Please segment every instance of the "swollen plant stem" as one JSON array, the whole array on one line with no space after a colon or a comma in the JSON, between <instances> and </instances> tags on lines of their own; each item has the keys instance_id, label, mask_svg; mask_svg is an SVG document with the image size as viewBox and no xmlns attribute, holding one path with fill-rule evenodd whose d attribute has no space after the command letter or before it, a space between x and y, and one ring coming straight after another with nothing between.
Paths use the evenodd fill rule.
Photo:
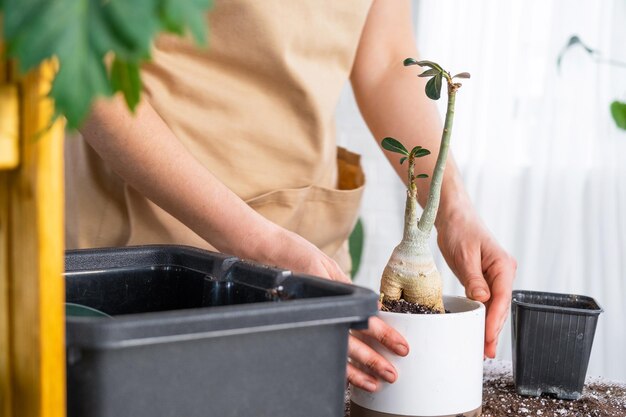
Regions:
<instances>
[{"instance_id":1,"label":"swollen plant stem","mask_svg":"<svg viewBox=\"0 0 626 417\"><path fill-rule=\"evenodd\" d=\"M428 199L418 225L419 230L429 237L434 225L440 201L441 189L450 141L451 134L453 123L456 91L460 85L451 83L448 79L448 100L447 109L444 126L439 153L433 173L430 186Z\"/></svg>"}]
</instances>

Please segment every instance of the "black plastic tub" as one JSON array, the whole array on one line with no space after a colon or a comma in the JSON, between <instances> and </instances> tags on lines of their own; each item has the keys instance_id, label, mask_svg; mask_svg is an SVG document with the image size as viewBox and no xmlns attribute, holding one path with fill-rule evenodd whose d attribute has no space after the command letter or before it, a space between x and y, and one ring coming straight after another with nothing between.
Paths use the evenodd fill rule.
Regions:
<instances>
[{"instance_id":1,"label":"black plastic tub","mask_svg":"<svg viewBox=\"0 0 626 417\"><path fill-rule=\"evenodd\" d=\"M512 345L513 375L517 392L522 395L538 396L544 393L554 395L558 398L574 400L581 397L599 314L603 311L593 298L579 295L513 290L512 305Z\"/></svg>"},{"instance_id":2,"label":"black plastic tub","mask_svg":"<svg viewBox=\"0 0 626 417\"><path fill-rule=\"evenodd\" d=\"M146 246L140 247L70 251L66 253L66 301L101 311L112 317L67 317L67 396L69 417L235 417L288 417L343 416L348 329L366 327L368 318L377 312L377 296L369 290L262 266L215 253L179 246Z\"/></svg>"}]
</instances>

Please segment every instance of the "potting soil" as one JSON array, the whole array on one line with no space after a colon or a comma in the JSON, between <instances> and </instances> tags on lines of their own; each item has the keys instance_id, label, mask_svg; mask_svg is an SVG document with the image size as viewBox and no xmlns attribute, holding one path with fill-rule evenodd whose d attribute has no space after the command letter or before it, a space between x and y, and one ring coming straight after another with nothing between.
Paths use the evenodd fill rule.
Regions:
<instances>
[{"instance_id":1,"label":"potting soil","mask_svg":"<svg viewBox=\"0 0 626 417\"><path fill-rule=\"evenodd\" d=\"M482 417L540 416L541 417L626 417L626 385L612 382L597 378L587 378L584 387L582 397L577 400L561 400L549 395L545 395L538 397L521 396L515 391L510 362L486 361L483 388L483 410Z\"/></svg>"},{"instance_id":2,"label":"potting soil","mask_svg":"<svg viewBox=\"0 0 626 417\"><path fill-rule=\"evenodd\" d=\"M384 300L382 310L385 311L397 313L412 314L442 314L434 310L425 306L418 304L409 302L403 299L397 300ZM450 313L447 309L445 313Z\"/></svg>"}]
</instances>

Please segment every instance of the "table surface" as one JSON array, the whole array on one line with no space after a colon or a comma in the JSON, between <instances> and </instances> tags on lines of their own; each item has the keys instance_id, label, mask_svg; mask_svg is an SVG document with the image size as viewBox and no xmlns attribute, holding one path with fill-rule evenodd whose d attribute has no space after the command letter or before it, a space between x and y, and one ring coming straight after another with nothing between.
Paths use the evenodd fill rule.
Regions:
<instances>
[{"instance_id":1,"label":"table surface","mask_svg":"<svg viewBox=\"0 0 626 417\"><path fill-rule=\"evenodd\" d=\"M521 396L516 393L512 375L512 362L503 361L487 360L484 364L483 393L483 417L528 416L553 417L626 417L626 384L607 380L603 378L590 376L586 379L582 397L576 401L560 400L552 396L530 397Z\"/></svg>"},{"instance_id":2,"label":"table surface","mask_svg":"<svg viewBox=\"0 0 626 417\"><path fill-rule=\"evenodd\" d=\"M587 377L582 397L577 401L560 400L550 396L532 397L521 396L516 393L512 375L512 365L511 361L485 360L484 365L483 392L483 409L482 417L513 417L518 416L529 417L533 416L542 417L626 417L626 384L607 380L600 377ZM349 417L349 391L346 395L346 410L345 417Z\"/></svg>"}]
</instances>

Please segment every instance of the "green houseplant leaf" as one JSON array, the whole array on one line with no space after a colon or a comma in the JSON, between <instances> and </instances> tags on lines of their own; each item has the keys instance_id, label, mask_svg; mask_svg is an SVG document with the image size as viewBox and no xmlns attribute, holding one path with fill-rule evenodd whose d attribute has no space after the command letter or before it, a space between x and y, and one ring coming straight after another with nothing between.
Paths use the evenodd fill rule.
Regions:
<instances>
[{"instance_id":1,"label":"green houseplant leaf","mask_svg":"<svg viewBox=\"0 0 626 417\"><path fill-rule=\"evenodd\" d=\"M129 108L134 111L140 100L141 88L141 82L140 78L139 67L136 63L123 61L116 57L113 62L111 69L111 82L114 92L118 91L122 93Z\"/></svg>"},{"instance_id":2,"label":"green houseplant leaf","mask_svg":"<svg viewBox=\"0 0 626 417\"><path fill-rule=\"evenodd\" d=\"M361 218L359 218L354 228L349 237L349 250L351 258L352 266L351 273L351 277L353 280L360 268L364 244L364 232L363 223Z\"/></svg>"},{"instance_id":3,"label":"green houseplant leaf","mask_svg":"<svg viewBox=\"0 0 626 417\"><path fill-rule=\"evenodd\" d=\"M417 158L426 156L431 154L431 152L427 149L422 148L420 149L419 149L414 152L414 156Z\"/></svg>"},{"instance_id":4,"label":"green houseplant leaf","mask_svg":"<svg viewBox=\"0 0 626 417\"><path fill-rule=\"evenodd\" d=\"M571 48L578 45L587 53L588 53L595 62L607 64L616 67L626 68L626 62L622 62L614 59L607 59L602 57L600 51L592 48L587 45L576 35L572 35L557 57L557 70L560 70L563 57L566 52ZM610 106L611 114L618 128L626 130L626 103L618 101L613 101Z\"/></svg>"},{"instance_id":5,"label":"green houseplant leaf","mask_svg":"<svg viewBox=\"0 0 626 417\"><path fill-rule=\"evenodd\" d=\"M617 126L621 129L626 130L626 103L617 101L613 101L610 106L611 114Z\"/></svg>"},{"instance_id":6,"label":"green houseplant leaf","mask_svg":"<svg viewBox=\"0 0 626 417\"><path fill-rule=\"evenodd\" d=\"M402 143L395 139L390 137L385 137L381 143L382 147L387 150L393 152L402 154L406 156L410 156L408 151Z\"/></svg>"},{"instance_id":7,"label":"green houseplant leaf","mask_svg":"<svg viewBox=\"0 0 626 417\"><path fill-rule=\"evenodd\" d=\"M139 101L141 83L138 69L141 63L149 59L152 40L160 30L183 34L188 28L197 41L204 41L206 35L204 13L212 5L210 0L2 0L0 7L4 23L2 36L6 43L8 55L17 59L21 72L25 72L51 57L57 57L60 65L49 95L54 99L56 112L66 117L70 128L76 128L88 113L92 100L99 96L109 96L118 90L123 93L128 105L133 109ZM110 68L105 65L105 58L109 53L115 58Z\"/></svg>"},{"instance_id":8,"label":"green houseplant leaf","mask_svg":"<svg viewBox=\"0 0 626 417\"><path fill-rule=\"evenodd\" d=\"M576 35L572 35L569 39L567 43L562 49L557 58L557 70L561 71L560 70L561 64L565 53L572 47L576 45L580 45L588 54L593 55L599 54L597 53L599 52L595 50L586 45L580 38L580 37Z\"/></svg>"},{"instance_id":9,"label":"green houseplant leaf","mask_svg":"<svg viewBox=\"0 0 626 417\"><path fill-rule=\"evenodd\" d=\"M423 61L418 61L417 64L418 65L422 67L429 67L437 70L440 72L444 72L443 68L438 64L434 62L425 60L421 60Z\"/></svg>"},{"instance_id":10,"label":"green houseplant leaf","mask_svg":"<svg viewBox=\"0 0 626 417\"><path fill-rule=\"evenodd\" d=\"M431 78L427 83L425 89L427 96L433 100L437 100L440 98L441 94L442 82L442 78L441 73Z\"/></svg>"},{"instance_id":11,"label":"green houseplant leaf","mask_svg":"<svg viewBox=\"0 0 626 417\"><path fill-rule=\"evenodd\" d=\"M418 77L426 77L435 76L441 73L440 72L437 69L431 68L418 75Z\"/></svg>"},{"instance_id":12,"label":"green houseplant leaf","mask_svg":"<svg viewBox=\"0 0 626 417\"><path fill-rule=\"evenodd\" d=\"M212 0L188 0L184 1L176 0L162 0L159 11L164 28L169 31L181 35L185 33L185 27L189 29L195 40L200 45L206 45L207 34L205 17L201 11L206 9L212 4Z\"/></svg>"}]
</instances>

